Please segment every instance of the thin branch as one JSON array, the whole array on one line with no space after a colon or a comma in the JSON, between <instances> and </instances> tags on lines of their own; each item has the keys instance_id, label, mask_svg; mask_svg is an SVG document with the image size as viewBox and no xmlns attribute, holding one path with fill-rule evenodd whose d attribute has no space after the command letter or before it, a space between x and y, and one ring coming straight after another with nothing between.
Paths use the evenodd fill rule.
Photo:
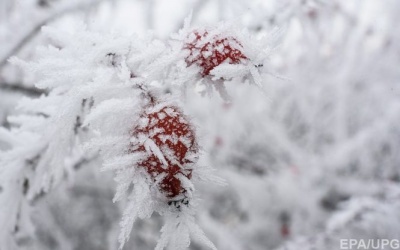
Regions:
<instances>
[{"instance_id":1,"label":"thin branch","mask_svg":"<svg viewBox=\"0 0 400 250\"><path fill-rule=\"evenodd\" d=\"M75 11L82 10L90 8L95 5L97 5L105 1L111 1L109 0L90 0L85 2L70 6L66 6L62 5L58 6L54 9L54 12L50 14L42 20L38 21L38 23L32 27L30 31L29 31L21 38L16 43L4 57L0 61L0 69L5 66L9 58L18 53L40 30L42 26L54 20L67 14Z\"/></svg>"},{"instance_id":2,"label":"thin branch","mask_svg":"<svg viewBox=\"0 0 400 250\"><path fill-rule=\"evenodd\" d=\"M24 86L21 84L16 84L0 83L0 91L15 92L23 94L29 96L36 97L46 93L46 91L39 89L34 87Z\"/></svg>"}]
</instances>

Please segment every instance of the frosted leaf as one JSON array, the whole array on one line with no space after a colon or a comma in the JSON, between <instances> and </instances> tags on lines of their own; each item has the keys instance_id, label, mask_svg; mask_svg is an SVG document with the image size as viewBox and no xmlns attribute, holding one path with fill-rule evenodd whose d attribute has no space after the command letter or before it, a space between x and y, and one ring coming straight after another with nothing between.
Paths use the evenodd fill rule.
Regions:
<instances>
[{"instance_id":1,"label":"frosted leaf","mask_svg":"<svg viewBox=\"0 0 400 250\"><path fill-rule=\"evenodd\" d=\"M216 248L212 242L207 238L202 230L198 226L194 221L194 216L187 211L178 215L172 214L167 215L167 219L164 226L161 230L161 237L157 244L155 250L162 250L167 248L177 250L183 250L188 248L190 244L190 237L191 237L200 243L208 247L209 249L216 250Z\"/></svg>"},{"instance_id":2,"label":"frosted leaf","mask_svg":"<svg viewBox=\"0 0 400 250\"><path fill-rule=\"evenodd\" d=\"M249 71L249 67L246 65L238 65L226 63L223 63L216 67L210 72L213 77L213 80L218 80L222 78L229 79L241 77L244 77Z\"/></svg>"},{"instance_id":3,"label":"frosted leaf","mask_svg":"<svg viewBox=\"0 0 400 250\"><path fill-rule=\"evenodd\" d=\"M125 243L129 238L134 222L138 218L144 219L145 218L149 218L153 212L152 206L152 200L150 194L150 190L144 178L142 178L137 180L134 185L132 194L129 196L129 200L128 205L124 211L122 219L120 223L121 229L119 236L119 241L120 245L119 249L122 249Z\"/></svg>"},{"instance_id":4,"label":"frosted leaf","mask_svg":"<svg viewBox=\"0 0 400 250\"><path fill-rule=\"evenodd\" d=\"M130 168L135 169L135 168L131 166L136 162L138 162L143 159L146 155L142 153L137 152L135 153L128 154L126 155L118 156L105 160L101 169L102 171L109 170L121 170Z\"/></svg>"},{"instance_id":5,"label":"frosted leaf","mask_svg":"<svg viewBox=\"0 0 400 250\"><path fill-rule=\"evenodd\" d=\"M262 79L259 72L258 71L255 67L250 66L250 68L249 66L250 72L252 76L254 83L261 88L262 88Z\"/></svg>"},{"instance_id":6,"label":"frosted leaf","mask_svg":"<svg viewBox=\"0 0 400 250\"><path fill-rule=\"evenodd\" d=\"M112 98L114 99L109 99L102 102L97 105L96 106L85 119L84 125L86 125L90 123L95 120L98 120L104 118L104 116L108 114L111 115L116 112L119 112L134 113L135 109L134 107L136 103L135 103L134 99L129 98L123 99L118 99Z\"/></svg>"}]
</instances>

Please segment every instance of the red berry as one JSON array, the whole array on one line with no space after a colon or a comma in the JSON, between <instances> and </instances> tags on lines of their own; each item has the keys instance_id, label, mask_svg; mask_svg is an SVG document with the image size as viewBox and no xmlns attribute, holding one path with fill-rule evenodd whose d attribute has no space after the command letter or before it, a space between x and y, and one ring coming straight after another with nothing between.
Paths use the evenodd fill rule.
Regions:
<instances>
[{"instance_id":1,"label":"red berry","mask_svg":"<svg viewBox=\"0 0 400 250\"><path fill-rule=\"evenodd\" d=\"M282 212L279 216L280 224L281 222L280 232L282 237L286 237L285 238L290 236L290 215L286 212Z\"/></svg>"},{"instance_id":2,"label":"red berry","mask_svg":"<svg viewBox=\"0 0 400 250\"><path fill-rule=\"evenodd\" d=\"M191 38L189 35L188 41L184 44L184 49L188 49L190 51L190 55L186 58L186 62L189 66L193 64L196 64L202 69L201 74L204 76L209 75L211 70L212 70L219 65L224 62L228 62L230 64L238 64L245 60L249 59L243 54L243 47L241 43L235 38L231 36L218 35L211 37L210 36L207 31L203 32L195 31Z\"/></svg>"},{"instance_id":3,"label":"red berry","mask_svg":"<svg viewBox=\"0 0 400 250\"><path fill-rule=\"evenodd\" d=\"M137 138L145 136L146 140L152 140L161 152L164 158L162 161L156 153L146 151L145 142L131 146L131 152L147 152L148 156L137 165L144 168L154 181L162 174L166 175L162 179L158 184L159 190L164 193L166 197L172 199L181 194L185 194L187 191L183 186L177 175L181 174L190 179L192 175L192 167L198 157L199 152L194 131L186 118L178 108L174 106L166 106L158 110L153 110L155 106L150 104L142 114L140 124L133 129L132 135Z\"/></svg>"},{"instance_id":4,"label":"red berry","mask_svg":"<svg viewBox=\"0 0 400 250\"><path fill-rule=\"evenodd\" d=\"M215 146L219 147L223 146L223 139L219 136L218 135L215 139Z\"/></svg>"},{"instance_id":5,"label":"red berry","mask_svg":"<svg viewBox=\"0 0 400 250\"><path fill-rule=\"evenodd\" d=\"M281 224L281 231L280 229L281 236L287 238L285 237L289 237L290 233L290 230L288 225L287 224L283 224L282 226Z\"/></svg>"}]
</instances>

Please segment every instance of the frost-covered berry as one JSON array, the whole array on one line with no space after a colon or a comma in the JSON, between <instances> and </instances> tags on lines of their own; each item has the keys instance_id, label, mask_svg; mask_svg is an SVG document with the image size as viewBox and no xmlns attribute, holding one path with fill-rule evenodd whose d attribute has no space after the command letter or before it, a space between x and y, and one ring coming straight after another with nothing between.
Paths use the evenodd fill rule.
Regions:
<instances>
[{"instance_id":1,"label":"frost-covered berry","mask_svg":"<svg viewBox=\"0 0 400 250\"><path fill-rule=\"evenodd\" d=\"M196 63L201 69L201 74L204 76L210 75L210 71L224 62L231 64L239 64L249 59L244 53L242 44L234 37L221 34L217 35L211 35L206 31L195 31L189 35L183 49L189 50L189 55L186 59L186 62L189 66Z\"/></svg>"},{"instance_id":2,"label":"frost-covered berry","mask_svg":"<svg viewBox=\"0 0 400 250\"><path fill-rule=\"evenodd\" d=\"M139 123L133 130L132 135L137 138L140 144L132 145L131 152L146 152L146 157L138 163L138 167L143 167L151 177L154 183L157 183L159 189L168 199L173 200L186 197L188 190L182 185L181 178L184 177L191 180L193 166L198 158L199 150L194 132L188 120L176 106L161 106L150 104L141 115Z\"/></svg>"}]
</instances>

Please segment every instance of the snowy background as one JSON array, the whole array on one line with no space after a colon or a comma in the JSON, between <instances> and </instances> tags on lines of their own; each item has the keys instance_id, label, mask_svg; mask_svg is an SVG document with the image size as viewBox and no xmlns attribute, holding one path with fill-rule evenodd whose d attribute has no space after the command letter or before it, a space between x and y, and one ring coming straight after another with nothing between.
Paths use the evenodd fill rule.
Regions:
<instances>
[{"instance_id":1,"label":"snowy background","mask_svg":"<svg viewBox=\"0 0 400 250\"><path fill-rule=\"evenodd\" d=\"M150 32L158 39L167 39L181 28L185 18L193 10L192 25L215 25L220 21L233 22L245 28L255 37L270 36L273 44L266 73L262 74L263 92L256 85L240 84L226 84L233 101L227 105L217 93L208 98L189 91L185 102L185 110L195 123L204 152L202 163L217 168L219 176L229 182L226 187L207 185L197 187L201 197L196 217L198 223L219 250L310 249L340 249L340 239L400 239L400 32L397 27L400 22L400 2L396 0L202 0L73 0L0 0L0 121L2 128L13 128L6 116L20 112L16 107L18 101L25 96L38 97L45 92L34 87L35 77L8 62L8 57L15 56L32 62L40 56L34 48L50 43L40 31L41 26L47 25L67 34L84 22L90 31L145 35ZM98 165L85 160L75 168L76 173L67 177L42 199L30 204L29 217L34 227L29 234L14 234L19 249L70 249L83 250L118 249L119 223L124 205L112 203L115 187L112 172L100 172ZM164 218L155 214L150 219L138 220L124 249L154 249ZM0 217L12 216L7 208L13 199L1 199ZM0 132L0 151L7 152L11 147ZM193 243L189 249L199 250L207 248Z\"/></svg>"}]
</instances>

